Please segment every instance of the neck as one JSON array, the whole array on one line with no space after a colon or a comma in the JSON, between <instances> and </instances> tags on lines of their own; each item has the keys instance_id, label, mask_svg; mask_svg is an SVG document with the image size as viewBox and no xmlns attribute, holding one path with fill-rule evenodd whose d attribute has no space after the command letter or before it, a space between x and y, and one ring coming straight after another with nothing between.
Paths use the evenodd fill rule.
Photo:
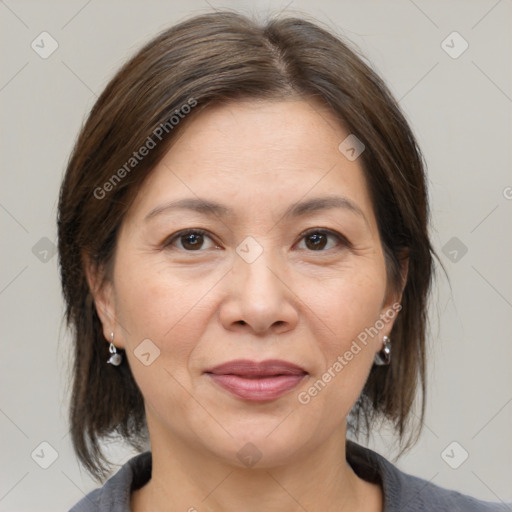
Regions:
<instances>
[{"instance_id":1,"label":"neck","mask_svg":"<svg viewBox=\"0 0 512 512\"><path fill-rule=\"evenodd\" d=\"M285 465L258 468L258 464L251 468L242 468L167 437L155 436L151 439L152 451L152 478L145 486L132 494L132 512L147 510L154 512L197 511L205 510L231 512L242 510L246 512L257 512L264 510L269 512L328 511L382 511L382 494L379 486L364 481L357 476L346 461L345 446L345 429L339 429L324 444L298 456L291 456Z\"/></svg>"}]
</instances>

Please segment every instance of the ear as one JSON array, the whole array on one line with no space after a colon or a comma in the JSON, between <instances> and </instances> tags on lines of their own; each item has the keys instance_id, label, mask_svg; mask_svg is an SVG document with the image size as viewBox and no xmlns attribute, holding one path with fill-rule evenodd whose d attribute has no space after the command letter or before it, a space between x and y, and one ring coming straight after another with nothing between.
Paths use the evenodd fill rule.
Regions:
<instances>
[{"instance_id":1,"label":"ear","mask_svg":"<svg viewBox=\"0 0 512 512\"><path fill-rule=\"evenodd\" d=\"M115 343L118 348L124 348L119 341L119 336L115 336L118 325L116 311L115 295L112 281L105 278L105 269L94 264L89 256L84 254L83 257L87 282L94 301L96 310L101 322L104 336L109 343L111 339L111 333L114 333L114 339L118 340Z\"/></svg>"},{"instance_id":2,"label":"ear","mask_svg":"<svg viewBox=\"0 0 512 512\"><path fill-rule=\"evenodd\" d=\"M389 336L397 316L399 312L402 308L401 303L403 292L407 282L409 262L409 252L408 248L403 248L398 255L400 278L400 282L398 286L389 286L383 306L380 315L382 321L387 324L385 331L383 334Z\"/></svg>"}]
</instances>

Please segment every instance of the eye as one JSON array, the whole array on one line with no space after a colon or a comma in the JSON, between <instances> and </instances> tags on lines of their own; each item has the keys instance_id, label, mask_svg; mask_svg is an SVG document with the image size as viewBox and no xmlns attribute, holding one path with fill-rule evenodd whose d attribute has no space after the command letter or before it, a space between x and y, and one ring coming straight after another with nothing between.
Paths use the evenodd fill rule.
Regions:
<instances>
[{"instance_id":1,"label":"eye","mask_svg":"<svg viewBox=\"0 0 512 512\"><path fill-rule=\"evenodd\" d=\"M340 234L334 231L323 229L317 229L317 228L308 231L302 235L301 241L304 240L306 248L313 251L323 251L334 247L340 244L346 246L350 246L350 244L346 238ZM335 240L334 244L331 243L331 247L327 247L329 244L329 239Z\"/></svg>"},{"instance_id":2,"label":"eye","mask_svg":"<svg viewBox=\"0 0 512 512\"><path fill-rule=\"evenodd\" d=\"M212 242L210 246L205 248L207 249L216 246L210 236L208 236L207 232L201 229L190 229L188 230L178 232L173 235L164 242L165 247L173 246L177 241L179 245L177 249L182 249L189 252L197 252L201 249L204 249L205 239L208 239Z\"/></svg>"},{"instance_id":3,"label":"eye","mask_svg":"<svg viewBox=\"0 0 512 512\"><path fill-rule=\"evenodd\" d=\"M172 247L189 252L200 252L201 249L210 249L218 246L215 243L205 230L197 228L178 232L172 235L162 244L166 247ZM331 230L314 228L303 234L300 240L304 241L306 250L321 252L334 248L338 245L347 246L351 246L350 242L341 234ZM210 240L210 244L205 247L205 240ZM299 247L299 249L304 249L304 247Z\"/></svg>"}]
</instances>

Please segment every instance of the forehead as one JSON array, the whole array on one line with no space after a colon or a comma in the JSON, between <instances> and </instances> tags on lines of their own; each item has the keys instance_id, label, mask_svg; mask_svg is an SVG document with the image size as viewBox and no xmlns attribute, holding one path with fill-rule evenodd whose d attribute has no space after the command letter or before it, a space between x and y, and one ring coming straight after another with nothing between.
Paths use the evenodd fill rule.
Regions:
<instances>
[{"instance_id":1,"label":"forehead","mask_svg":"<svg viewBox=\"0 0 512 512\"><path fill-rule=\"evenodd\" d=\"M337 149L342 137L349 135L328 109L318 101L294 99L285 100L258 100L233 102L208 108L187 125L177 144L180 154L187 154L187 158L200 160L204 165L206 156L216 170L221 171L223 167L236 167L240 175L245 171L254 172L260 175L274 175L292 166L297 171L305 170L316 163L334 162L340 155ZM178 151L174 151L173 157L178 157Z\"/></svg>"},{"instance_id":2,"label":"forehead","mask_svg":"<svg viewBox=\"0 0 512 512\"><path fill-rule=\"evenodd\" d=\"M132 208L137 215L146 215L159 204L175 199L196 197L228 203L232 210L253 208L252 213L264 213L270 205L279 207L310 197L335 193L343 195L371 215L372 208L360 159L349 161L337 148L350 133L321 102L289 99L271 101L265 100L240 101L209 107L197 115L186 124L165 156L155 168L140 190Z\"/></svg>"}]
</instances>

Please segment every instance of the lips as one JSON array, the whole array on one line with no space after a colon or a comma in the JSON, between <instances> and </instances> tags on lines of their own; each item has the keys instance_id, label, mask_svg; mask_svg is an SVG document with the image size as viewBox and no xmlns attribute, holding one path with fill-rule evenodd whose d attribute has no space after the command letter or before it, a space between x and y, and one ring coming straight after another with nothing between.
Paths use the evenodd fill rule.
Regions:
<instances>
[{"instance_id":1,"label":"lips","mask_svg":"<svg viewBox=\"0 0 512 512\"><path fill-rule=\"evenodd\" d=\"M282 360L269 360L258 362L247 360L234 360L214 367L204 371L217 385L239 398L254 401L264 401L275 400L297 386L308 373L298 365Z\"/></svg>"},{"instance_id":2,"label":"lips","mask_svg":"<svg viewBox=\"0 0 512 512\"><path fill-rule=\"evenodd\" d=\"M220 375L226 375L228 374L249 377L259 377L283 375L296 375L308 373L304 369L292 363L281 360L268 360L260 362L256 362L248 360L236 360L224 363L206 371L206 373L210 373Z\"/></svg>"}]
</instances>

